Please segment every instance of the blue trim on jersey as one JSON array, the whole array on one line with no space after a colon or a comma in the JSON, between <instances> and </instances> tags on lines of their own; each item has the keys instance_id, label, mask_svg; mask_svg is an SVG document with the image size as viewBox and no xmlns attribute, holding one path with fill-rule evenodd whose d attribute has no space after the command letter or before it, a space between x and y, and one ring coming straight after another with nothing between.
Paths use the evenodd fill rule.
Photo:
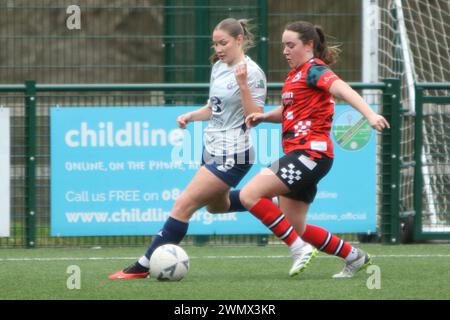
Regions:
<instances>
[{"instance_id":1,"label":"blue trim on jersey","mask_svg":"<svg viewBox=\"0 0 450 320\"><path fill-rule=\"evenodd\" d=\"M317 83L322 76L327 72L332 72L329 68L323 65L314 64L307 70L306 81L307 83L310 88L316 88L317 84Z\"/></svg>"}]
</instances>

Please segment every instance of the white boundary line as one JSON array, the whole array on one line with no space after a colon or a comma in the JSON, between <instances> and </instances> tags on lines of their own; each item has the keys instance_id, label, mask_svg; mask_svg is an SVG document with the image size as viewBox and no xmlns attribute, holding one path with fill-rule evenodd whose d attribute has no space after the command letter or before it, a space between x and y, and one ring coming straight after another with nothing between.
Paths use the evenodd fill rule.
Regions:
<instances>
[{"instance_id":1,"label":"white boundary line","mask_svg":"<svg viewBox=\"0 0 450 320\"><path fill-rule=\"evenodd\" d=\"M97 261L120 260L135 260L138 258L136 257L52 257L44 257L28 258L24 257L14 258L0 258L0 262L8 262L35 261ZM251 256L247 255L243 256L229 256L226 255L222 256L193 256L189 259L268 259L280 259L291 258L287 255L255 256ZM394 255L371 255L372 258L450 258L450 254L436 254L398 255L392 254ZM335 256L327 255L318 256L319 259L324 258L332 258Z\"/></svg>"}]
</instances>

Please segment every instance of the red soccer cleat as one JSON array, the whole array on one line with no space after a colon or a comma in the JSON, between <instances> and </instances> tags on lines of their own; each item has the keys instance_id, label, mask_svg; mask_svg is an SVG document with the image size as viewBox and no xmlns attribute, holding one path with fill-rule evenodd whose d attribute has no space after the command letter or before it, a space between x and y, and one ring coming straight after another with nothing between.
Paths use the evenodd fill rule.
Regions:
<instances>
[{"instance_id":1,"label":"red soccer cleat","mask_svg":"<svg viewBox=\"0 0 450 320\"><path fill-rule=\"evenodd\" d=\"M130 279L147 278L149 272L139 273L124 273L123 270L122 270L108 276L108 279L112 280L119 279Z\"/></svg>"},{"instance_id":2,"label":"red soccer cleat","mask_svg":"<svg viewBox=\"0 0 450 320\"><path fill-rule=\"evenodd\" d=\"M147 278L149 273L147 268L146 268L142 266L137 262L132 265L107 277L111 280L122 279L132 279Z\"/></svg>"}]
</instances>

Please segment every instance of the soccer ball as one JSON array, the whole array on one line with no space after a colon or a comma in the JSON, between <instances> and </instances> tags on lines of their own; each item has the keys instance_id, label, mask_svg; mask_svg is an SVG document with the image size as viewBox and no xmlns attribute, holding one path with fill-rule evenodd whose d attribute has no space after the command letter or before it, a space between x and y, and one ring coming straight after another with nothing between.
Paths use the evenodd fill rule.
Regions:
<instances>
[{"instance_id":1,"label":"soccer ball","mask_svg":"<svg viewBox=\"0 0 450 320\"><path fill-rule=\"evenodd\" d=\"M189 269L189 258L185 251L179 246L172 244L166 244L157 248L153 253L150 258L150 273L151 277L155 278L161 281L179 281L185 277Z\"/></svg>"}]
</instances>

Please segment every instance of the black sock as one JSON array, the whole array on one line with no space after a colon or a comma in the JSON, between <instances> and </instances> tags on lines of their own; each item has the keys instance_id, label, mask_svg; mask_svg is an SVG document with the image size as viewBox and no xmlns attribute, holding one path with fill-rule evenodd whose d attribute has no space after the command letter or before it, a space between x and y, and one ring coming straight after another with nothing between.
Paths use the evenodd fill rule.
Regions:
<instances>
[{"instance_id":1,"label":"black sock","mask_svg":"<svg viewBox=\"0 0 450 320\"><path fill-rule=\"evenodd\" d=\"M237 212L248 211L242 204L239 197L240 191L241 190L233 190L229 192L230 206L228 212Z\"/></svg>"},{"instance_id":2,"label":"black sock","mask_svg":"<svg viewBox=\"0 0 450 320\"><path fill-rule=\"evenodd\" d=\"M128 267L123 270L124 273L141 273L148 272L149 270L149 268L142 266L139 262L135 262L134 264Z\"/></svg>"},{"instance_id":3,"label":"black sock","mask_svg":"<svg viewBox=\"0 0 450 320\"><path fill-rule=\"evenodd\" d=\"M149 259L156 248L162 245L170 243L174 244L178 244L183 239L187 232L188 227L188 223L177 220L171 217L170 216L160 231L154 238L152 242L148 248L145 256Z\"/></svg>"}]
</instances>

